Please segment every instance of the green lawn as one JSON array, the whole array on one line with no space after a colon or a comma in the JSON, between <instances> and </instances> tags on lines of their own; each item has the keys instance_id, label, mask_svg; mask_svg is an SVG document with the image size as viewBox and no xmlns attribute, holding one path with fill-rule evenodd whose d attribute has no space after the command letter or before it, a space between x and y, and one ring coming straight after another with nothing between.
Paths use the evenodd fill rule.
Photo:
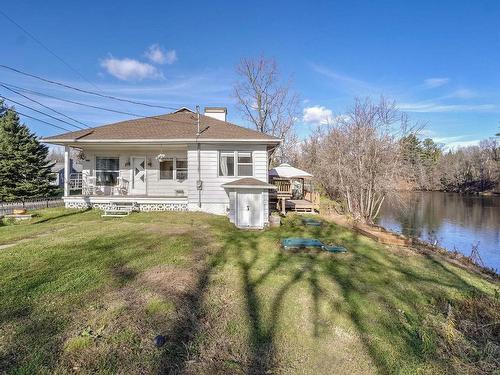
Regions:
<instances>
[{"instance_id":1,"label":"green lawn","mask_svg":"<svg viewBox=\"0 0 500 375\"><path fill-rule=\"evenodd\" d=\"M337 226L304 227L299 217L289 217L281 228L262 231L241 231L234 228L226 218L197 213L135 213L126 218L102 219L97 211L46 209L30 223L0 226L0 245L16 243L13 247L0 249L0 373L30 374L57 373L274 373L326 374L371 373L480 373L494 369L498 352L498 283L448 263L436 255L420 254L404 248L388 248ZM348 254L306 253L283 253L278 240L289 236L316 237L327 243L341 244L349 250ZM474 330L464 329L464 321L493 327L479 338L471 334ZM159 334L167 336L167 343L159 349L153 345L153 338Z\"/></svg>"}]
</instances>

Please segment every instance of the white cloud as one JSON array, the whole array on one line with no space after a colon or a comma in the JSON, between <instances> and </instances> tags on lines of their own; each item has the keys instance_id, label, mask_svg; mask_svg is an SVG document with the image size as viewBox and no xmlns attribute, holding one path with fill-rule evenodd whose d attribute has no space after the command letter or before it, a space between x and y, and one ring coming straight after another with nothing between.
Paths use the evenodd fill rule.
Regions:
<instances>
[{"instance_id":1,"label":"white cloud","mask_svg":"<svg viewBox=\"0 0 500 375\"><path fill-rule=\"evenodd\" d=\"M304 108L303 113L303 120L305 123L321 125L319 124L327 124L332 122L333 118L333 112L325 107L321 106L313 106Z\"/></svg>"},{"instance_id":2,"label":"white cloud","mask_svg":"<svg viewBox=\"0 0 500 375\"><path fill-rule=\"evenodd\" d=\"M176 50L168 50L165 55L165 59L167 64L173 64L176 60L177 62L178 58L177 55Z\"/></svg>"},{"instance_id":3,"label":"white cloud","mask_svg":"<svg viewBox=\"0 0 500 375\"><path fill-rule=\"evenodd\" d=\"M446 150L456 149L462 147L473 146L478 145L480 141L479 139L467 140L465 139L470 137L470 135L463 135L461 136L438 137L434 137L433 140L437 143L444 144Z\"/></svg>"},{"instance_id":4,"label":"white cloud","mask_svg":"<svg viewBox=\"0 0 500 375\"><path fill-rule=\"evenodd\" d=\"M468 89L463 88L461 89L456 90L447 96L449 98L454 98L465 99L477 97L477 93L473 91Z\"/></svg>"},{"instance_id":5,"label":"white cloud","mask_svg":"<svg viewBox=\"0 0 500 375\"><path fill-rule=\"evenodd\" d=\"M430 102L419 102L415 103L402 103L398 105L398 108L403 111L412 112L428 113L435 112L467 112L494 111L498 108L493 104L442 104Z\"/></svg>"},{"instance_id":6,"label":"white cloud","mask_svg":"<svg viewBox=\"0 0 500 375\"><path fill-rule=\"evenodd\" d=\"M163 47L158 44L152 44L145 53L145 56L152 62L158 64L162 64L166 63L170 65L177 61L177 54L175 50L171 50L165 51Z\"/></svg>"},{"instance_id":7,"label":"white cloud","mask_svg":"<svg viewBox=\"0 0 500 375\"><path fill-rule=\"evenodd\" d=\"M438 77L434 78L429 78L424 80L424 86L428 88L436 88L445 85L450 82L450 79L445 77Z\"/></svg>"},{"instance_id":8,"label":"white cloud","mask_svg":"<svg viewBox=\"0 0 500 375\"><path fill-rule=\"evenodd\" d=\"M140 81L144 79L159 79L163 78L163 74L155 67L149 64L138 61L130 58L118 59L113 57L109 57L102 61L101 65L108 73L121 80L127 81L134 80Z\"/></svg>"},{"instance_id":9,"label":"white cloud","mask_svg":"<svg viewBox=\"0 0 500 375\"><path fill-rule=\"evenodd\" d=\"M334 82L338 88L351 94L364 96L369 95L380 95L380 93L387 90L382 89L362 80L343 74L337 72L332 69L319 65L312 63L311 68L317 73L323 76L328 78Z\"/></svg>"}]
</instances>

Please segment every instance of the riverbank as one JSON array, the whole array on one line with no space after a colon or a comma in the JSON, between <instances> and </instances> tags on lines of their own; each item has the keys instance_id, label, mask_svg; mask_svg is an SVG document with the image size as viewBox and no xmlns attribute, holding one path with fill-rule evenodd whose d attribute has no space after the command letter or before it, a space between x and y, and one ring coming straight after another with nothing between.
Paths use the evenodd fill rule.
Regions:
<instances>
[{"instance_id":1,"label":"riverbank","mask_svg":"<svg viewBox=\"0 0 500 375\"><path fill-rule=\"evenodd\" d=\"M415 237L405 236L399 233L391 231L378 225L369 225L356 223L345 215L337 214L339 213L330 212L322 215L323 218L336 224L357 232L379 243L390 246L402 246L407 247L417 252L425 254L432 253L438 254L446 259L447 261L473 272L485 275L496 280L500 280L500 274L496 270L478 262L481 258L472 259L471 257L457 251L452 251Z\"/></svg>"}]
</instances>

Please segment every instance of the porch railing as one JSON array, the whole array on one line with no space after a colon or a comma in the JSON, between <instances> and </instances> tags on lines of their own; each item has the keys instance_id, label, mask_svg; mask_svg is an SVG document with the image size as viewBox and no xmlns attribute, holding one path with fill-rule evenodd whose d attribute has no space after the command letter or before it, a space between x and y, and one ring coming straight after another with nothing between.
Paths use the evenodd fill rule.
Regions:
<instances>
[{"instance_id":1,"label":"porch railing","mask_svg":"<svg viewBox=\"0 0 500 375\"><path fill-rule=\"evenodd\" d=\"M83 180L82 173L71 173L70 176L69 182L69 186L70 190L81 190L83 187Z\"/></svg>"}]
</instances>

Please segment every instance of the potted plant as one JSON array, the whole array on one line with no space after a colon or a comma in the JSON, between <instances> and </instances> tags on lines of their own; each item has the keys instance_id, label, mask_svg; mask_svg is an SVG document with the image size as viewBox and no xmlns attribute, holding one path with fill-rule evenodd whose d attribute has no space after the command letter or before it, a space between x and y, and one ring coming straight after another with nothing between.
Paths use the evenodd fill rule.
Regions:
<instances>
[{"instance_id":1,"label":"potted plant","mask_svg":"<svg viewBox=\"0 0 500 375\"><path fill-rule=\"evenodd\" d=\"M271 213L269 221L271 227L279 227L281 224L281 216L279 212L275 211Z\"/></svg>"},{"instance_id":2,"label":"potted plant","mask_svg":"<svg viewBox=\"0 0 500 375\"><path fill-rule=\"evenodd\" d=\"M169 160L169 158L166 154L162 153L161 153L157 155L156 158L158 162L161 162Z\"/></svg>"}]
</instances>

